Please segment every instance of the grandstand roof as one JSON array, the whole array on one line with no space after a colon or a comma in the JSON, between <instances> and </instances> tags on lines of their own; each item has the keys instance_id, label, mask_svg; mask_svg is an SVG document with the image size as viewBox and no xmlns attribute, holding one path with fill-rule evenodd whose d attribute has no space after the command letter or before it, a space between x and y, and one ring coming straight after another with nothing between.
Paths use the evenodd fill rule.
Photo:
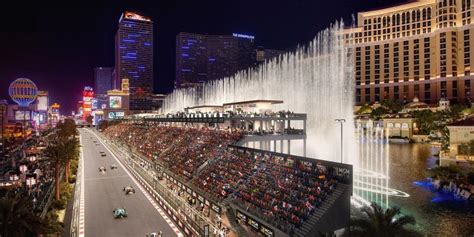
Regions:
<instances>
[{"instance_id":1,"label":"grandstand roof","mask_svg":"<svg viewBox=\"0 0 474 237\"><path fill-rule=\"evenodd\" d=\"M216 105L201 105L197 106L189 107L186 109L190 109L203 108L221 108L224 106Z\"/></svg>"},{"instance_id":2,"label":"grandstand roof","mask_svg":"<svg viewBox=\"0 0 474 237\"><path fill-rule=\"evenodd\" d=\"M245 104L258 103L264 103L277 104L281 104L284 102L281 100L251 100L247 101L242 101L229 103L225 103L223 104L224 106L233 105Z\"/></svg>"}]
</instances>

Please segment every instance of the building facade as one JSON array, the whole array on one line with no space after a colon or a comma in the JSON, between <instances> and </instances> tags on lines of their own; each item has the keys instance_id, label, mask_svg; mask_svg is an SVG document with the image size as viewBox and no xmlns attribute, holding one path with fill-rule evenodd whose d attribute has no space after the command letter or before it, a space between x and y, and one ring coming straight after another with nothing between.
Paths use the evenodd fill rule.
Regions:
<instances>
[{"instance_id":1,"label":"building facade","mask_svg":"<svg viewBox=\"0 0 474 237\"><path fill-rule=\"evenodd\" d=\"M113 80L112 76L113 68L109 67L97 67L95 68L94 69L94 87L96 94L100 94L103 95L107 93L107 91L113 89Z\"/></svg>"},{"instance_id":2,"label":"building facade","mask_svg":"<svg viewBox=\"0 0 474 237\"><path fill-rule=\"evenodd\" d=\"M442 97L450 100L471 101L473 92L472 86L474 73L471 69L471 59L474 54L474 27L471 16L473 8L470 0L420 0L414 2L372 11L358 13L357 26L353 28L345 29L344 36L346 43L351 47L354 58L355 69L356 103L360 105L390 99L411 102L415 97L428 104L437 103Z\"/></svg>"},{"instance_id":3,"label":"building facade","mask_svg":"<svg viewBox=\"0 0 474 237\"><path fill-rule=\"evenodd\" d=\"M176 74L175 87L180 88L193 86L194 87L204 82L232 76L240 70L244 70L256 65L256 48L253 36L240 34L224 35L208 35L180 32L176 38Z\"/></svg>"},{"instance_id":4,"label":"building facade","mask_svg":"<svg viewBox=\"0 0 474 237\"><path fill-rule=\"evenodd\" d=\"M472 160L474 157L470 156L467 154L460 154L463 153L460 149L462 145L469 144L474 140L474 117L469 117L462 120L457 121L447 126L449 130L449 157L455 157L458 159L460 158ZM459 155L464 155L461 157L457 156Z\"/></svg>"},{"instance_id":5,"label":"building facade","mask_svg":"<svg viewBox=\"0 0 474 237\"><path fill-rule=\"evenodd\" d=\"M115 89L119 89L120 84L122 79L128 78L130 82L130 110L144 110L146 106L147 102L146 98L153 92L153 23L151 19L132 12L126 12L120 17L118 30L116 34L115 55Z\"/></svg>"},{"instance_id":6,"label":"building facade","mask_svg":"<svg viewBox=\"0 0 474 237\"><path fill-rule=\"evenodd\" d=\"M192 87L199 83L205 82L207 79L207 65L208 61L207 52L207 40L205 35L182 32L176 36L176 74L175 87Z\"/></svg>"}]
</instances>

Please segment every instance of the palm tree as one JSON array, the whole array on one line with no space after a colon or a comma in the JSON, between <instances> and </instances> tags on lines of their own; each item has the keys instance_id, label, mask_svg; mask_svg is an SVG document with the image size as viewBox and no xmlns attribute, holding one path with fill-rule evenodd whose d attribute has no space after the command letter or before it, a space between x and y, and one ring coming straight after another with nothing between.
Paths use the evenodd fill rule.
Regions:
<instances>
[{"instance_id":1,"label":"palm tree","mask_svg":"<svg viewBox=\"0 0 474 237\"><path fill-rule=\"evenodd\" d=\"M70 119L65 119L64 122L61 122L57 124L56 128L58 129L57 133L60 139L69 139L77 134L76 124L75 124L74 120Z\"/></svg>"},{"instance_id":2,"label":"palm tree","mask_svg":"<svg viewBox=\"0 0 474 237\"><path fill-rule=\"evenodd\" d=\"M70 173L70 168L71 160L77 159L79 155L79 144L78 139L74 137L64 142L63 146L65 158L65 180L68 184L69 181Z\"/></svg>"},{"instance_id":3,"label":"palm tree","mask_svg":"<svg viewBox=\"0 0 474 237\"><path fill-rule=\"evenodd\" d=\"M43 220L33 212L33 206L32 201L24 197L18 195L14 196L10 195L6 195L0 199L0 236L5 237L10 237L33 236L34 234L45 233L49 231L49 226L47 222Z\"/></svg>"},{"instance_id":4,"label":"palm tree","mask_svg":"<svg viewBox=\"0 0 474 237\"><path fill-rule=\"evenodd\" d=\"M418 232L406 228L406 225L414 225L416 221L412 216L400 215L400 208L396 207L389 208L385 210L376 203L372 203L370 207L366 207L362 210L366 216L365 218L355 219L350 220L349 227L345 228L344 236L367 237L402 237L421 236Z\"/></svg>"},{"instance_id":5,"label":"palm tree","mask_svg":"<svg viewBox=\"0 0 474 237\"><path fill-rule=\"evenodd\" d=\"M55 184L55 199L58 200L60 199L60 174L62 165L64 164L67 159L67 157L65 153L65 144L64 142L60 142L55 139L57 141L52 141L50 145L44 150L44 154L51 162L53 166L55 176L54 180Z\"/></svg>"}]
</instances>

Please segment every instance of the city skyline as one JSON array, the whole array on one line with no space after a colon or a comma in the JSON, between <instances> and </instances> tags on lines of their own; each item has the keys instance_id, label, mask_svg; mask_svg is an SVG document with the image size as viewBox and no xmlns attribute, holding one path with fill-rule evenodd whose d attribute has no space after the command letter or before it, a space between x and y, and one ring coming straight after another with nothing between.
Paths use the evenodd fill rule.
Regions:
<instances>
[{"instance_id":1,"label":"city skyline","mask_svg":"<svg viewBox=\"0 0 474 237\"><path fill-rule=\"evenodd\" d=\"M183 31L210 34L227 34L238 33L256 35L256 45L279 50L290 50L311 40L317 32L339 19L352 20L351 15L361 11L400 3L406 1L365 1L359 0L349 3L338 1L323 3L316 3L308 1L301 1L289 3L282 1L276 3L262 2L255 4L248 2L242 2L227 4L215 1L208 1L200 4L181 1L173 3L122 3L110 5L99 3L93 7L78 7L56 6L52 8L43 4L37 8L21 8L14 6L0 18L7 22L15 17L15 23L2 28L0 43L4 46L5 57L1 58L0 75L0 88L7 88L10 82L20 77L31 78L39 87L58 93L51 93L51 101L63 104L62 111L69 113L75 108L76 102L81 96L81 89L85 86L94 86L94 67L114 67L114 38L120 14L126 10L136 11L150 17L155 22L154 31L154 39L160 43L155 44L154 79L154 93L170 93L174 85L175 75L175 40L178 33ZM9 99L5 90L1 90L0 98ZM15 9L21 10L21 18L16 17ZM283 15L294 16L287 19L281 19ZM340 9L340 4L347 5ZM71 53L74 57L68 57Z\"/></svg>"}]
</instances>

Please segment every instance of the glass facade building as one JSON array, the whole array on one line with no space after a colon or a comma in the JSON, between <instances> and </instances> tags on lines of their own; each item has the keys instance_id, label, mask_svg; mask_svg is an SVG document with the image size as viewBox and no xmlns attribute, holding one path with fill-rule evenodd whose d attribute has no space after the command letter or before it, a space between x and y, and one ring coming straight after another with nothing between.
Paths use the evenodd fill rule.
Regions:
<instances>
[{"instance_id":1,"label":"glass facade building","mask_svg":"<svg viewBox=\"0 0 474 237\"><path fill-rule=\"evenodd\" d=\"M113 88L113 81L112 74L113 68L109 67L98 67L94 68L94 87L96 94L106 94L108 90L112 90Z\"/></svg>"},{"instance_id":2,"label":"glass facade building","mask_svg":"<svg viewBox=\"0 0 474 237\"><path fill-rule=\"evenodd\" d=\"M132 12L124 12L120 18L118 30L116 34L115 55L115 86L120 85L120 81L125 78L129 79L130 87L130 110L147 110L148 97L153 93L153 23L151 19Z\"/></svg>"},{"instance_id":3,"label":"glass facade building","mask_svg":"<svg viewBox=\"0 0 474 237\"><path fill-rule=\"evenodd\" d=\"M207 43L206 36L198 34L188 33L182 32L177 35L176 40L176 74L175 87L192 87L207 80Z\"/></svg>"},{"instance_id":4,"label":"glass facade building","mask_svg":"<svg viewBox=\"0 0 474 237\"><path fill-rule=\"evenodd\" d=\"M256 65L256 48L253 36L239 34L225 35L208 35L180 32L176 38L176 74L175 87L180 88L193 86L194 87L205 81L214 80L234 75L238 70L244 70Z\"/></svg>"}]
</instances>

